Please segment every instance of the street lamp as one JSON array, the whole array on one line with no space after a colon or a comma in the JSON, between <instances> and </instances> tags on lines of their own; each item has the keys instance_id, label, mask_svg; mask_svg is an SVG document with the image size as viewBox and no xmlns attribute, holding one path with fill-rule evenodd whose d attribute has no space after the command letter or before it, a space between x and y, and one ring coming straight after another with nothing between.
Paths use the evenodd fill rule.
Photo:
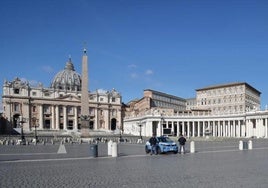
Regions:
<instances>
[{"instance_id":1,"label":"street lamp","mask_svg":"<svg viewBox=\"0 0 268 188\"><path fill-rule=\"evenodd\" d=\"M160 127L161 126L160 128L161 134L160 134L162 137L163 133L163 129L164 119L162 115L161 116L161 123Z\"/></svg>"},{"instance_id":2,"label":"street lamp","mask_svg":"<svg viewBox=\"0 0 268 188\"><path fill-rule=\"evenodd\" d=\"M38 118L34 117L33 116L32 121L34 125L35 130L34 134L35 133L34 135L36 143L38 139L37 132L37 126L36 125L37 119Z\"/></svg>"},{"instance_id":3,"label":"street lamp","mask_svg":"<svg viewBox=\"0 0 268 188\"><path fill-rule=\"evenodd\" d=\"M141 134L142 130L141 127L142 129L142 124L140 122L138 126L140 127L140 138L142 141L142 135Z\"/></svg>"},{"instance_id":4,"label":"street lamp","mask_svg":"<svg viewBox=\"0 0 268 188\"><path fill-rule=\"evenodd\" d=\"M25 145L25 136L23 130L23 125L26 121L25 122L26 119L21 116L19 116L19 123L21 127L21 136L22 144Z\"/></svg>"}]
</instances>

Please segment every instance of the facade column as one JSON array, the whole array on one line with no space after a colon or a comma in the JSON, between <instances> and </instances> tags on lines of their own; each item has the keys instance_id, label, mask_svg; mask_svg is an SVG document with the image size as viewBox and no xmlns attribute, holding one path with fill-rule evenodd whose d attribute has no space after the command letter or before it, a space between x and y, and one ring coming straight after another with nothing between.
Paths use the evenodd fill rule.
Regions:
<instances>
[{"instance_id":1,"label":"facade column","mask_svg":"<svg viewBox=\"0 0 268 188\"><path fill-rule=\"evenodd\" d=\"M54 131L55 129L55 106L53 105L51 105L51 113L52 115L51 119L52 117L51 122L51 127Z\"/></svg>"},{"instance_id":2,"label":"facade column","mask_svg":"<svg viewBox=\"0 0 268 188\"><path fill-rule=\"evenodd\" d=\"M56 105L55 110L55 118L56 118L55 122L56 128L54 129L59 130L60 129L59 125L60 119L59 111L59 107L60 106Z\"/></svg>"},{"instance_id":3,"label":"facade column","mask_svg":"<svg viewBox=\"0 0 268 188\"><path fill-rule=\"evenodd\" d=\"M63 106L63 129L66 130L67 130L67 107L65 106Z\"/></svg>"},{"instance_id":4,"label":"facade column","mask_svg":"<svg viewBox=\"0 0 268 188\"><path fill-rule=\"evenodd\" d=\"M30 112L31 108L30 110L30 104L27 100L27 102L23 102L22 105L21 109L22 111L20 112L24 114L21 114L23 117L28 119L28 121L27 121L22 125L24 129L25 130L30 131L31 129L30 124L31 126Z\"/></svg>"},{"instance_id":5,"label":"facade column","mask_svg":"<svg viewBox=\"0 0 268 188\"><path fill-rule=\"evenodd\" d=\"M44 129L44 124L43 121L44 123L43 114L43 106L44 105L40 104L39 109L39 126L40 124L39 128Z\"/></svg>"},{"instance_id":6,"label":"facade column","mask_svg":"<svg viewBox=\"0 0 268 188\"><path fill-rule=\"evenodd\" d=\"M94 118L95 116L94 120L94 124L93 129L97 129L95 130L100 129L99 120L99 115L98 117L99 113L99 108L95 108L94 111ZM108 115L110 111L108 109Z\"/></svg>"},{"instance_id":7,"label":"facade column","mask_svg":"<svg viewBox=\"0 0 268 188\"><path fill-rule=\"evenodd\" d=\"M78 112L77 108L79 107L75 106L73 107L74 109L74 126L73 128L76 132L78 129Z\"/></svg>"}]
</instances>

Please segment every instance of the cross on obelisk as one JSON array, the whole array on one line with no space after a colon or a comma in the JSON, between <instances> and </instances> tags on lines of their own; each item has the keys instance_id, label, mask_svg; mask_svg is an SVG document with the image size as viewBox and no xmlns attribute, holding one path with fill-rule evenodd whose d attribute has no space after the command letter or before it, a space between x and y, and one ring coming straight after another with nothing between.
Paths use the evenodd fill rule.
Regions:
<instances>
[{"instance_id":1,"label":"cross on obelisk","mask_svg":"<svg viewBox=\"0 0 268 188\"><path fill-rule=\"evenodd\" d=\"M82 79L81 98L81 117L80 115L81 123L81 137L89 137L89 124L90 120L89 107L89 100L88 81L88 61L87 52L85 48L84 48L82 60Z\"/></svg>"}]
</instances>

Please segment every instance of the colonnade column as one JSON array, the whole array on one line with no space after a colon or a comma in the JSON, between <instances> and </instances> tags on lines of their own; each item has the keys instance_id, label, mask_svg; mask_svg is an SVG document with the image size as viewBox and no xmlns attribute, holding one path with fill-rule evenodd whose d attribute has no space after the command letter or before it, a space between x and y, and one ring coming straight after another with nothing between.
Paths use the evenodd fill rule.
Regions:
<instances>
[{"instance_id":1,"label":"colonnade column","mask_svg":"<svg viewBox=\"0 0 268 188\"><path fill-rule=\"evenodd\" d=\"M190 123L191 122L187 121L187 137L190 137Z\"/></svg>"},{"instance_id":2,"label":"colonnade column","mask_svg":"<svg viewBox=\"0 0 268 188\"><path fill-rule=\"evenodd\" d=\"M267 125L267 118L265 118L264 121L264 127L265 125L264 129L265 133L264 137L267 138L268 135L267 130L268 132Z\"/></svg>"},{"instance_id":3,"label":"colonnade column","mask_svg":"<svg viewBox=\"0 0 268 188\"><path fill-rule=\"evenodd\" d=\"M193 120L192 125L192 137L195 137L195 122Z\"/></svg>"},{"instance_id":4,"label":"colonnade column","mask_svg":"<svg viewBox=\"0 0 268 188\"><path fill-rule=\"evenodd\" d=\"M197 128L198 130L197 129L198 135L199 138L200 136L200 121L198 121L197 124Z\"/></svg>"},{"instance_id":5,"label":"colonnade column","mask_svg":"<svg viewBox=\"0 0 268 188\"><path fill-rule=\"evenodd\" d=\"M213 126L212 135L214 137L216 137L216 121L213 121L213 123L212 128Z\"/></svg>"},{"instance_id":6,"label":"colonnade column","mask_svg":"<svg viewBox=\"0 0 268 188\"><path fill-rule=\"evenodd\" d=\"M182 135L186 136L185 133L185 122L183 120L182 125Z\"/></svg>"},{"instance_id":7,"label":"colonnade column","mask_svg":"<svg viewBox=\"0 0 268 188\"><path fill-rule=\"evenodd\" d=\"M205 129L206 125L204 120L202 123L202 132L203 138L205 135Z\"/></svg>"}]
</instances>

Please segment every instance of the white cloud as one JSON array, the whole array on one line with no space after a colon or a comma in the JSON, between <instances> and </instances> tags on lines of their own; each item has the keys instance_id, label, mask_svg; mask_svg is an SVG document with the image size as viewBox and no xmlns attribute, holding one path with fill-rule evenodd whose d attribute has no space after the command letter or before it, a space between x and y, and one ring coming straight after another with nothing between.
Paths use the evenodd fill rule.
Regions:
<instances>
[{"instance_id":1,"label":"white cloud","mask_svg":"<svg viewBox=\"0 0 268 188\"><path fill-rule=\"evenodd\" d=\"M134 68L132 69L137 68L137 65L133 64L131 64L127 66L129 67L127 68Z\"/></svg>"},{"instance_id":2,"label":"white cloud","mask_svg":"<svg viewBox=\"0 0 268 188\"><path fill-rule=\"evenodd\" d=\"M43 70L48 73L53 73L54 71L54 69L52 67L48 66L43 66L42 69Z\"/></svg>"},{"instance_id":3,"label":"white cloud","mask_svg":"<svg viewBox=\"0 0 268 188\"><path fill-rule=\"evenodd\" d=\"M131 75L131 78L138 78L138 74L136 73L131 73L130 77Z\"/></svg>"},{"instance_id":4,"label":"white cloud","mask_svg":"<svg viewBox=\"0 0 268 188\"><path fill-rule=\"evenodd\" d=\"M152 75L153 73L153 71L149 69L144 73L147 75Z\"/></svg>"}]
</instances>

